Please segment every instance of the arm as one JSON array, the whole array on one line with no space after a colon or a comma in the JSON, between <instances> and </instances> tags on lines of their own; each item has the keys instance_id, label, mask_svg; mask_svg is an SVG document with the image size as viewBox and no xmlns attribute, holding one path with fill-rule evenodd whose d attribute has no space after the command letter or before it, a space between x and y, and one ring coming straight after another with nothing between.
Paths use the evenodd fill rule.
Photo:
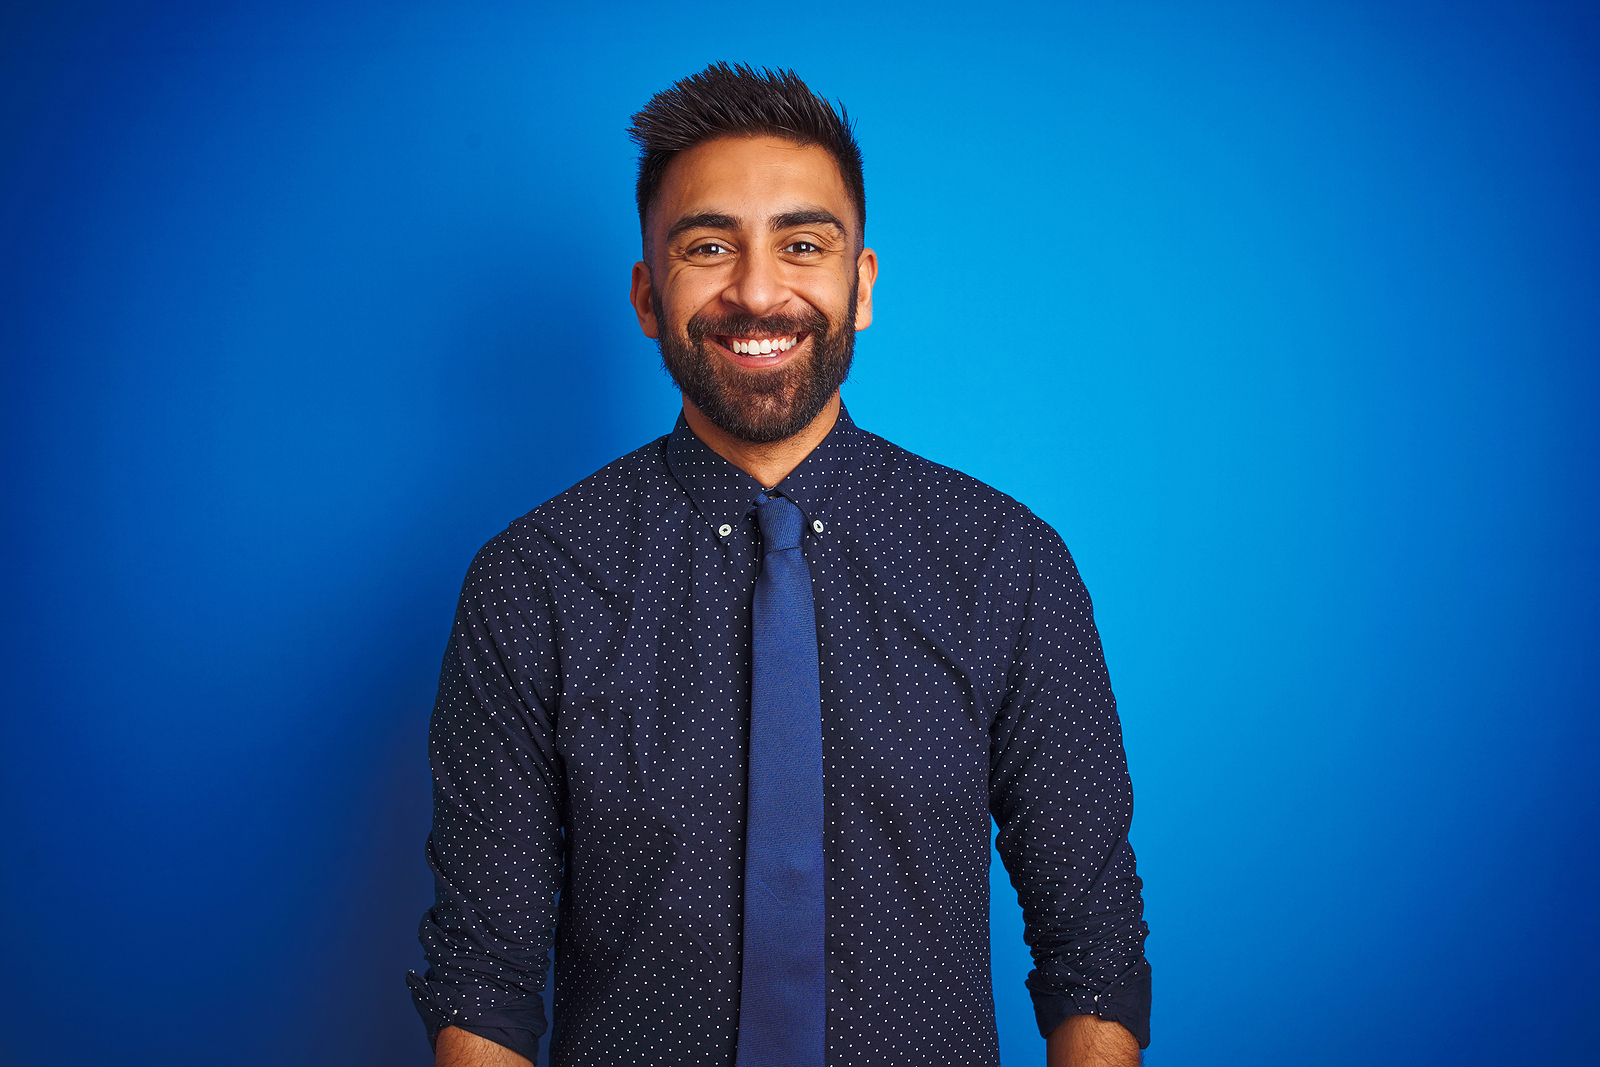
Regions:
<instances>
[{"instance_id":1,"label":"arm","mask_svg":"<svg viewBox=\"0 0 1600 1067\"><path fill-rule=\"evenodd\" d=\"M1076 1015L1068 1018L1054 1029L1047 1040L1047 1067L1138 1067L1140 1056L1138 1043L1129 1031L1119 1024L1088 1015Z\"/></svg>"},{"instance_id":2,"label":"arm","mask_svg":"<svg viewBox=\"0 0 1600 1067\"><path fill-rule=\"evenodd\" d=\"M997 570L1031 575L1027 593L1013 606L1016 636L1004 702L991 727L991 810L999 829L996 845L1017 891L1035 967L1027 978L1041 1034L1052 1039L1051 1065L1119 1065L1118 1059L1078 1058L1079 1038L1100 1040L1099 1020L1121 1025L1103 1034L1125 1030L1141 1046L1148 1043L1150 972L1143 953L1145 930L1140 882L1127 836L1132 812L1132 797L1117 714L1087 593L1063 544L1050 527L1028 514L1023 538L1007 547L1016 555L996 560Z\"/></svg>"},{"instance_id":3,"label":"arm","mask_svg":"<svg viewBox=\"0 0 1600 1067\"><path fill-rule=\"evenodd\" d=\"M459 1028L438 1051L471 1049L478 1034L531 1061L546 1026L542 994L555 921L555 900L564 868L563 778L554 740L554 680L557 664L553 614L546 581L526 557L526 545L508 531L485 547L469 571L442 670L428 741L434 777L434 815L426 853L435 876L436 900L418 928L429 966L424 976L409 975L408 983L431 1040L450 1028Z\"/></svg>"},{"instance_id":4,"label":"arm","mask_svg":"<svg viewBox=\"0 0 1600 1067\"><path fill-rule=\"evenodd\" d=\"M435 1067L533 1067L529 1060L498 1044L455 1027L448 1027L439 1032L436 1048Z\"/></svg>"}]
</instances>

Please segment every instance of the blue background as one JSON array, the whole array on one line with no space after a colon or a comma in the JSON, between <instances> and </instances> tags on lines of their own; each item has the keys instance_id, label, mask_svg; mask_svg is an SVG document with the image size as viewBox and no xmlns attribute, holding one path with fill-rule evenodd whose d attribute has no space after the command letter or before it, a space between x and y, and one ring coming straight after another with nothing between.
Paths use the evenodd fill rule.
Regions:
<instances>
[{"instance_id":1,"label":"blue background","mask_svg":"<svg viewBox=\"0 0 1600 1067\"><path fill-rule=\"evenodd\" d=\"M881 281L846 398L861 425L1019 496L1065 535L1092 590L1125 722L1156 979L1154 1065L1593 1063L1600 1001L1597 440L1600 368L1600 19L1594 4L1378 2L559 6L525 2L7 2L0 17L0 198L4 589L2 1062L7 1064L424 1064L428 1053L400 977L421 962L413 927L429 899L424 725L459 582L473 551L512 518L670 426L676 399L624 299L637 244L626 119L653 91L719 57L792 67L858 116ZM1039 1062L1014 903L995 907L997 1000L1007 1067Z\"/></svg>"}]
</instances>

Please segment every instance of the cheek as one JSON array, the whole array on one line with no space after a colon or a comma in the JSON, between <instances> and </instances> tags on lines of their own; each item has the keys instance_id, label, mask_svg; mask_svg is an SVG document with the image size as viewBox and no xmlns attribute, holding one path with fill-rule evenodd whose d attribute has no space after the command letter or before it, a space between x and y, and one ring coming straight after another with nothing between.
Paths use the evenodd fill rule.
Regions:
<instances>
[{"instance_id":1,"label":"cheek","mask_svg":"<svg viewBox=\"0 0 1600 1067\"><path fill-rule=\"evenodd\" d=\"M791 281L790 290L803 301L828 314L830 318L836 318L848 305L850 292L855 282L853 274L849 276L833 270L810 272Z\"/></svg>"},{"instance_id":2,"label":"cheek","mask_svg":"<svg viewBox=\"0 0 1600 1067\"><path fill-rule=\"evenodd\" d=\"M670 281L666 291L659 294L658 317L664 317L663 327L669 326L681 335L690 319L703 311L715 311L717 287L710 279L698 277Z\"/></svg>"}]
</instances>

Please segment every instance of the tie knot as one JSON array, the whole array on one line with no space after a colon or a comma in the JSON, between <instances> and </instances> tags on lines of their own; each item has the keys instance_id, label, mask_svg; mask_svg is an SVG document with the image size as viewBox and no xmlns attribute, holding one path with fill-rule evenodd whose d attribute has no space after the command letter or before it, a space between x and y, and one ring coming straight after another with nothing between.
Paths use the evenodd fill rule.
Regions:
<instances>
[{"instance_id":1,"label":"tie knot","mask_svg":"<svg viewBox=\"0 0 1600 1067\"><path fill-rule=\"evenodd\" d=\"M763 540L763 554L799 547L802 531L802 516L798 508L787 498L775 496L758 505L757 517Z\"/></svg>"}]
</instances>

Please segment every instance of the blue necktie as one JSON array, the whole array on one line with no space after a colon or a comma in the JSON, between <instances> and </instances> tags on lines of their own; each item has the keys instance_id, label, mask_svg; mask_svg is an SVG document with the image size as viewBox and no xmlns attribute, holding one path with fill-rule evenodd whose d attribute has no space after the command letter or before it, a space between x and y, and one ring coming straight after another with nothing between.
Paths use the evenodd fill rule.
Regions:
<instances>
[{"instance_id":1,"label":"blue necktie","mask_svg":"<svg viewBox=\"0 0 1600 1067\"><path fill-rule=\"evenodd\" d=\"M753 601L753 658L744 891L743 940L737 1067L823 1067L825 1040L823 814L819 676L815 617L809 569L800 549L803 516L791 500L759 496L757 514L765 554Z\"/></svg>"}]
</instances>

